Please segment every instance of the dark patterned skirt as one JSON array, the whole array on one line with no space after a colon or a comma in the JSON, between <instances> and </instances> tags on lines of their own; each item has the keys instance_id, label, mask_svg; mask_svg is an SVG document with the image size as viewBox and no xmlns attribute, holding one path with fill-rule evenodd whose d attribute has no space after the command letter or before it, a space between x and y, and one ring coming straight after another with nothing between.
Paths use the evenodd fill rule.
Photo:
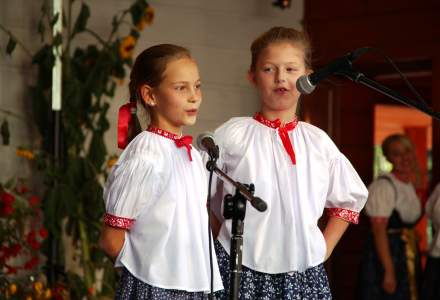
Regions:
<instances>
[{"instance_id":1,"label":"dark patterned skirt","mask_svg":"<svg viewBox=\"0 0 440 300\"><path fill-rule=\"evenodd\" d=\"M287 273L275 274L268 274L255 271L243 266L242 271L239 296L239 300L253 300L288 299L315 300L319 299L325 300L332 299L327 277L325 270L322 264L315 267L310 268L303 272L295 272L291 275ZM229 256L221 244L216 240L215 245L216 253L222 279L225 290L216 293L216 299L223 300L229 299Z\"/></svg>"},{"instance_id":2,"label":"dark patterned skirt","mask_svg":"<svg viewBox=\"0 0 440 300\"><path fill-rule=\"evenodd\" d=\"M208 299L208 295L202 292L189 292L181 290L165 289L152 286L134 277L125 267L122 272L118 287L117 288L115 296L115 300L136 300L140 299L144 300L148 299L157 300L201 300Z\"/></svg>"},{"instance_id":3,"label":"dark patterned skirt","mask_svg":"<svg viewBox=\"0 0 440 300\"><path fill-rule=\"evenodd\" d=\"M410 300L411 298L410 281L407 266L407 258L405 250L405 241L401 238L400 234L388 234L389 245L397 282L396 290L394 294L389 294L384 291L382 286L384 271L374 245L374 240L372 234L369 234L366 244L361 265L361 270L359 274L359 282L357 299L364 300ZM420 264L418 253L413 268L415 272L415 279L420 277ZM419 283L417 281L416 286L418 287Z\"/></svg>"}]
</instances>

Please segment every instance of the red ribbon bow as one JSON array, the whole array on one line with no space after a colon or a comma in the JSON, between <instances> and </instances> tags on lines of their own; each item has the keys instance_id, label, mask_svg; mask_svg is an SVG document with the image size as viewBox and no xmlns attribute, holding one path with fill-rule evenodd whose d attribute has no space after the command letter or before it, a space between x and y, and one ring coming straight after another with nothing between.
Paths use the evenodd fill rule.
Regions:
<instances>
[{"instance_id":1,"label":"red ribbon bow","mask_svg":"<svg viewBox=\"0 0 440 300\"><path fill-rule=\"evenodd\" d=\"M292 143L291 142L289 137L288 132L294 129L298 122L296 118L292 121L287 123L283 126L281 126L281 121L278 119L274 120L276 121L272 121L265 119L260 113L256 113L258 114L255 114L254 119L263 124L269 127L276 129L278 129L278 133L285 149L291 160L294 166L296 163L296 158Z\"/></svg>"},{"instance_id":2,"label":"red ribbon bow","mask_svg":"<svg viewBox=\"0 0 440 300\"><path fill-rule=\"evenodd\" d=\"M174 140L176 145L178 148L183 147L185 147L187 151L188 155L190 161L192 161L191 148L192 138L193 140L192 136L184 136L180 138Z\"/></svg>"},{"instance_id":3,"label":"red ribbon bow","mask_svg":"<svg viewBox=\"0 0 440 300\"><path fill-rule=\"evenodd\" d=\"M136 102L130 102L128 103L123 105L119 108L118 119L118 133L117 138L118 144L118 148L123 149L127 146L128 140L128 131L129 125L132 120L132 111L136 109Z\"/></svg>"}]
</instances>

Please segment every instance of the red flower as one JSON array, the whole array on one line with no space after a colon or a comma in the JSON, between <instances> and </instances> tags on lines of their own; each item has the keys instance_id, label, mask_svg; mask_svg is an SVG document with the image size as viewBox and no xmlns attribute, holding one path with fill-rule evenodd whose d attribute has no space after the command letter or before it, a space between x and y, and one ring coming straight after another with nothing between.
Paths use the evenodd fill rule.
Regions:
<instances>
[{"instance_id":1,"label":"red flower","mask_svg":"<svg viewBox=\"0 0 440 300\"><path fill-rule=\"evenodd\" d=\"M41 247L41 244L37 241L36 236L36 232L33 230L29 232L26 239L27 243L29 244L32 249L37 250Z\"/></svg>"},{"instance_id":2,"label":"red flower","mask_svg":"<svg viewBox=\"0 0 440 300\"><path fill-rule=\"evenodd\" d=\"M17 268L6 265L5 266L7 270L6 271L7 274L16 274L17 272Z\"/></svg>"},{"instance_id":3,"label":"red flower","mask_svg":"<svg viewBox=\"0 0 440 300\"><path fill-rule=\"evenodd\" d=\"M48 236L48 232L46 228L42 227L39 231L40 236L42 239L46 239Z\"/></svg>"},{"instance_id":4,"label":"red flower","mask_svg":"<svg viewBox=\"0 0 440 300\"><path fill-rule=\"evenodd\" d=\"M26 239L29 244L33 242L35 239L36 241L36 232L33 230L31 230L27 235Z\"/></svg>"},{"instance_id":5,"label":"red flower","mask_svg":"<svg viewBox=\"0 0 440 300\"><path fill-rule=\"evenodd\" d=\"M1 208L0 213L0 215L7 217L13 214L14 210L13 206L11 205L6 205L6 204Z\"/></svg>"},{"instance_id":6,"label":"red flower","mask_svg":"<svg viewBox=\"0 0 440 300\"><path fill-rule=\"evenodd\" d=\"M19 244L15 244L10 247L10 255L13 257L17 256L21 250L22 248L23 247Z\"/></svg>"},{"instance_id":7,"label":"red flower","mask_svg":"<svg viewBox=\"0 0 440 300\"><path fill-rule=\"evenodd\" d=\"M30 190L24 185L20 185L22 186L18 186L16 189L17 193L22 194L24 194L28 192Z\"/></svg>"},{"instance_id":8,"label":"red flower","mask_svg":"<svg viewBox=\"0 0 440 300\"><path fill-rule=\"evenodd\" d=\"M94 296L94 288L92 287L90 287L86 290L88 291L88 295L92 296L93 294Z\"/></svg>"},{"instance_id":9,"label":"red flower","mask_svg":"<svg viewBox=\"0 0 440 300\"><path fill-rule=\"evenodd\" d=\"M29 199L29 203L31 207L38 205L40 202L40 201L39 197L38 197L34 195L32 195Z\"/></svg>"},{"instance_id":10,"label":"red flower","mask_svg":"<svg viewBox=\"0 0 440 300\"><path fill-rule=\"evenodd\" d=\"M39 263L39 259L38 256L35 256L30 259L30 260L25 263L24 268L28 270L32 269Z\"/></svg>"},{"instance_id":11,"label":"red flower","mask_svg":"<svg viewBox=\"0 0 440 300\"><path fill-rule=\"evenodd\" d=\"M9 258L11 254L10 253L10 248L6 246L2 246L0 250L2 252L2 256L1 254L0 258L3 262L4 261Z\"/></svg>"},{"instance_id":12,"label":"red flower","mask_svg":"<svg viewBox=\"0 0 440 300\"><path fill-rule=\"evenodd\" d=\"M0 197L5 206L11 206L15 200L15 197L12 195L6 192L3 192Z\"/></svg>"},{"instance_id":13,"label":"red flower","mask_svg":"<svg viewBox=\"0 0 440 300\"><path fill-rule=\"evenodd\" d=\"M29 244L32 249L36 250L40 249L41 245L37 240L35 240L29 243Z\"/></svg>"}]
</instances>

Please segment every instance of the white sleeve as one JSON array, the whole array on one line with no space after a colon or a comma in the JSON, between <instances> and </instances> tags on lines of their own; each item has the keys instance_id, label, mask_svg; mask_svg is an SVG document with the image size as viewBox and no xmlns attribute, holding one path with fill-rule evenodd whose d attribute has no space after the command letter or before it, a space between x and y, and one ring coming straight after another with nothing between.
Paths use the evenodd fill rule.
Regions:
<instances>
[{"instance_id":1,"label":"white sleeve","mask_svg":"<svg viewBox=\"0 0 440 300\"><path fill-rule=\"evenodd\" d=\"M366 214L371 217L385 217L387 218L391 216L392 212L395 208L396 203L396 191L391 182L385 179L377 179L369 186L369 194L368 199L366 205Z\"/></svg>"},{"instance_id":2,"label":"white sleeve","mask_svg":"<svg viewBox=\"0 0 440 300\"><path fill-rule=\"evenodd\" d=\"M329 184L329 188L327 194L326 208L333 208L347 210L358 214L364 206L368 195L367 189L352 165L349 161L340 151L339 154L331 160L330 164L329 175L330 179Z\"/></svg>"},{"instance_id":3,"label":"white sleeve","mask_svg":"<svg viewBox=\"0 0 440 300\"><path fill-rule=\"evenodd\" d=\"M108 178L104 190L104 197L106 213L118 218L125 218L131 220L135 220L141 211L151 200L156 198L159 183L160 183L153 171L153 163L146 157L142 157L136 156L115 165Z\"/></svg>"},{"instance_id":4,"label":"white sleeve","mask_svg":"<svg viewBox=\"0 0 440 300\"><path fill-rule=\"evenodd\" d=\"M436 206L436 203L440 201L440 183L438 183L433 192L428 199L427 203L426 204L425 210L428 217L433 218L434 207Z\"/></svg>"}]
</instances>

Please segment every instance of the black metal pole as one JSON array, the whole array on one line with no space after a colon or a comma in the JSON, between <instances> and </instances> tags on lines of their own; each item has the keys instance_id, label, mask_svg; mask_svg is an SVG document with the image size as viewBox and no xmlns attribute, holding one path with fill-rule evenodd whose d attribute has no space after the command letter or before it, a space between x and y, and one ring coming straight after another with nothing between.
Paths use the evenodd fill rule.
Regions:
<instances>
[{"instance_id":1,"label":"black metal pole","mask_svg":"<svg viewBox=\"0 0 440 300\"><path fill-rule=\"evenodd\" d=\"M423 104L398 93L395 91L367 77L363 73L352 70L346 70L348 71L339 72L339 74L344 76L353 81L361 84L368 87L389 97L408 106L413 107L438 120L440 120L440 113L433 110L427 106Z\"/></svg>"}]
</instances>

